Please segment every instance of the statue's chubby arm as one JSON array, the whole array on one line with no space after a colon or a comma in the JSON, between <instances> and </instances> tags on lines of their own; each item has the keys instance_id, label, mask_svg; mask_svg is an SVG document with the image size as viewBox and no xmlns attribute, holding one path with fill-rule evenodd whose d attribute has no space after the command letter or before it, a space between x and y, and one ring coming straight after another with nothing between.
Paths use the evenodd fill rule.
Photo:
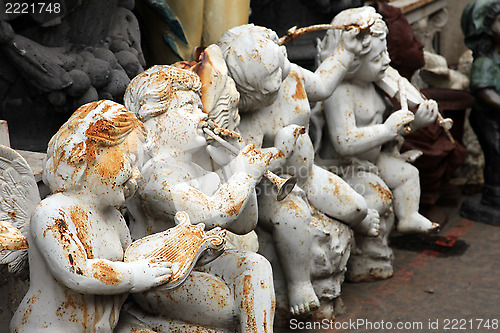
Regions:
<instances>
[{"instance_id":1,"label":"statue's chubby arm","mask_svg":"<svg viewBox=\"0 0 500 333\"><path fill-rule=\"evenodd\" d=\"M398 135L398 130L393 128L387 124L372 124L365 126L357 124L355 113L355 107L358 92L354 91L352 86L348 84L342 84L331 97L323 102L326 121L329 131L331 143L340 154L344 156L355 156L366 152L394 139Z\"/></svg>"},{"instance_id":2,"label":"statue's chubby arm","mask_svg":"<svg viewBox=\"0 0 500 333\"><path fill-rule=\"evenodd\" d=\"M232 174L226 183L221 184L211 191L207 190L205 182L215 183L211 175L218 179L214 172L201 177L197 177L181 171L177 167L169 168L167 163L151 164L143 170L144 183L139 190L140 197L148 211L159 217L171 218L179 211L184 211L188 213L193 224L201 222L205 223L207 230L218 226L239 233L245 232L247 228L240 225L235 224L235 220L240 217L245 218L242 214L253 212L245 209L247 204L251 199L255 186L259 180L263 171L250 173L245 168L245 162L239 163L243 169ZM260 169L259 163L254 162L256 169ZM242 230L231 230L235 227Z\"/></svg>"},{"instance_id":3,"label":"statue's chubby arm","mask_svg":"<svg viewBox=\"0 0 500 333\"><path fill-rule=\"evenodd\" d=\"M300 71L304 79L304 87L309 101L314 102L324 100L330 96L342 81L349 68L353 62L356 56L362 52L366 52L370 47L370 40L367 38L361 39L357 38L359 32L356 28L349 31L343 31L341 35L342 37L341 41L321 63L314 73L301 67Z\"/></svg>"},{"instance_id":4,"label":"statue's chubby arm","mask_svg":"<svg viewBox=\"0 0 500 333\"><path fill-rule=\"evenodd\" d=\"M30 235L33 242L30 247L34 246L44 259L48 268L54 279L64 286L79 293L101 295L121 294L129 292L140 292L165 283L171 275L170 263L151 263L146 260L124 263L126 262L95 258L92 253L91 246L84 240L67 213L62 209L55 209L51 203L44 200L37 206L32 217L30 227Z\"/></svg>"}]
</instances>

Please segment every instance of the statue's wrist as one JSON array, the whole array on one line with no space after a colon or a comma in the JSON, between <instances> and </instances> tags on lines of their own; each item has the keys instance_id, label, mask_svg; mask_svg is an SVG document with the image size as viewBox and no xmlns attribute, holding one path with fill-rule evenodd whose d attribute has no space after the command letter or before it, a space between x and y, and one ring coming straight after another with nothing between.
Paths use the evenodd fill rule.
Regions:
<instances>
[{"instance_id":1,"label":"statue's wrist","mask_svg":"<svg viewBox=\"0 0 500 333\"><path fill-rule=\"evenodd\" d=\"M345 68L349 68L355 57L354 53L353 53L344 47L346 46L340 45L332 56L341 65Z\"/></svg>"}]
</instances>

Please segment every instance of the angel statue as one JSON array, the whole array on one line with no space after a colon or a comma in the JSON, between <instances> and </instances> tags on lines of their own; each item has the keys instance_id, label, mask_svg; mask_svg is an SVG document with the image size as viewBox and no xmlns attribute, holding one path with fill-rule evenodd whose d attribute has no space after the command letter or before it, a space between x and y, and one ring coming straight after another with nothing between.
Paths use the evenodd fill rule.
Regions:
<instances>
[{"instance_id":1,"label":"angel statue","mask_svg":"<svg viewBox=\"0 0 500 333\"><path fill-rule=\"evenodd\" d=\"M39 192L31 168L21 155L14 150L6 146L0 145L0 264L8 264L8 270L16 276L23 278L27 278L29 272L27 268L28 244L27 240L28 230L28 223L25 223L30 217L36 205L40 200Z\"/></svg>"},{"instance_id":2,"label":"angel statue","mask_svg":"<svg viewBox=\"0 0 500 333\"><path fill-rule=\"evenodd\" d=\"M10 152L10 157L2 153L2 210L12 217L20 217L13 222L26 234L29 244L30 288L13 316L10 327L10 332L112 332L119 321L119 312L129 292L140 292L168 282L173 272L170 262L160 260L140 259L124 263L124 250L132 243L129 230L118 208L136 191L139 174L138 168L144 159L145 128L134 116L121 105L110 101L99 101L87 104L79 108L50 140L43 174L44 180L54 193L37 204L36 185L23 161Z\"/></svg>"},{"instance_id":3,"label":"angel statue","mask_svg":"<svg viewBox=\"0 0 500 333\"><path fill-rule=\"evenodd\" d=\"M276 277L280 275L280 284L285 290L285 296L278 298L277 306L290 316L306 314L320 307L320 300L316 292L338 296L345 269L339 269L340 279L325 289L326 283L315 288L311 280L313 274L331 264L320 258L331 257L315 246L315 237L326 233L322 231L317 234L319 225L332 228L330 234L350 235L350 231L342 232L343 224L336 225L335 218L366 234L376 235L378 231L378 217L368 212L365 200L338 176L314 164L314 149L308 135L301 136L293 146L282 131L291 126L303 126L308 133L311 102L322 100L331 95L344 76L347 68L357 53L369 46L358 36L358 28L343 34L343 43L315 73L290 63L284 46L280 46L276 33L266 28L250 24L232 28L223 34L217 44L221 48L230 76L235 82L240 98L238 106L241 118L239 129L244 141L263 148L282 143L289 151L289 155L273 165L273 171L284 178L290 175L298 178L296 189L280 202L272 192L267 190L269 182L264 179L259 186L259 224L263 232L259 236L260 250L268 259L276 258L273 268ZM348 256L349 247L344 243L338 257ZM278 274L278 267L283 268L283 274Z\"/></svg>"}]
</instances>

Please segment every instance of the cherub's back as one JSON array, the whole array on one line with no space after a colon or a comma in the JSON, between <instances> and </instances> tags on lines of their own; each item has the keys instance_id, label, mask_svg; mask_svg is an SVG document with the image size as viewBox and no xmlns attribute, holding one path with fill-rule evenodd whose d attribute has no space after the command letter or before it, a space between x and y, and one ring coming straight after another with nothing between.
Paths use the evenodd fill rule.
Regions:
<instances>
[{"instance_id":1,"label":"cherub's back","mask_svg":"<svg viewBox=\"0 0 500 333\"><path fill-rule=\"evenodd\" d=\"M274 103L259 110L248 114L242 113L241 118L240 131L244 139L249 143L261 144L264 136L271 141L279 130L289 125L294 124L308 128L311 109L309 103L303 83L303 79L298 72L293 69L297 65L293 65L289 75L283 82Z\"/></svg>"}]
</instances>

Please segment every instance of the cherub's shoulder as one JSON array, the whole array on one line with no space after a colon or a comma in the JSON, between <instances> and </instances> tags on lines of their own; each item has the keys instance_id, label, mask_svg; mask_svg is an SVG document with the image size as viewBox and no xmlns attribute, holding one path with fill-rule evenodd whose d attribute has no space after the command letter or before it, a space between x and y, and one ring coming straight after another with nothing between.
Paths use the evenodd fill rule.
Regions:
<instances>
[{"instance_id":1,"label":"cherub's shoulder","mask_svg":"<svg viewBox=\"0 0 500 333\"><path fill-rule=\"evenodd\" d=\"M359 94L363 90L360 86L355 84L350 81L346 80L344 80L337 86L333 94L336 98L343 97L345 97L342 99L352 99L360 95Z\"/></svg>"},{"instance_id":2,"label":"cherub's shoulder","mask_svg":"<svg viewBox=\"0 0 500 333\"><path fill-rule=\"evenodd\" d=\"M44 199L38 203L34 210L31 218L30 229L33 229L37 227L43 227L50 224L51 225L59 221L61 225L63 224L67 226L68 219L71 219L70 208L76 205L77 203L62 194L54 194Z\"/></svg>"},{"instance_id":3,"label":"cherub's shoulder","mask_svg":"<svg viewBox=\"0 0 500 333\"><path fill-rule=\"evenodd\" d=\"M152 179L156 182L162 182L168 179L172 180L179 179L184 179L188 173L185 163L181 163L170 156L159 155L153 158L146 163L143 168L141 173L146 180L150 180Z\"/></svg>"},{"instance_id":4,"label":"cherub's shoulder","mask_svg":"<svg viewBox=\"0 0 500 333\"><path fill-rule=\"evenodd\" d=\"M34 214L44 214L47 216L57 216L61 215L65 211L65 207L70 203L71 199L67 198L67 197L60 193L56 193L49 196L44 199L38 203L34 210Z\"/></svg>"}]
</instances>

